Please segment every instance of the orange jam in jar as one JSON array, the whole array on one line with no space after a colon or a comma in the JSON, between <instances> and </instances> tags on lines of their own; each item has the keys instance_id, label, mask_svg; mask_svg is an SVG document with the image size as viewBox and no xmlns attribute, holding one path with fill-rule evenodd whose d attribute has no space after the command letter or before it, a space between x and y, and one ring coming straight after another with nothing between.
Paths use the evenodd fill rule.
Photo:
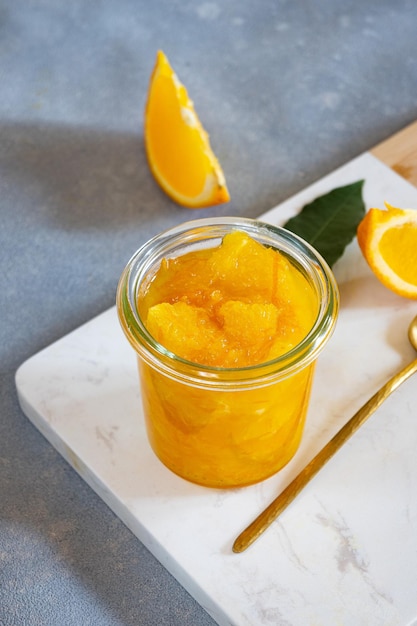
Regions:
<instances>
[{"instance_id":1,"label":"orange jam in jar","mask_svg":"<svg viewBox=\"0 0 417 626\"><path fill-rule=\"evenodd\" d=\"M142 397L149 441L158 458L176 474L195 483L212 487L233 487L251 484L267 478L283 467L294 455L299 445L305 421L316 358L333 331L338 311L338 293L333 275L321 257L306 243L288 231L250 219L219 218L210 220L195 220L161 234L143 246L130 260L120 280L117 299L121 325L138 355Z\"/></svg>"}]
</instances>

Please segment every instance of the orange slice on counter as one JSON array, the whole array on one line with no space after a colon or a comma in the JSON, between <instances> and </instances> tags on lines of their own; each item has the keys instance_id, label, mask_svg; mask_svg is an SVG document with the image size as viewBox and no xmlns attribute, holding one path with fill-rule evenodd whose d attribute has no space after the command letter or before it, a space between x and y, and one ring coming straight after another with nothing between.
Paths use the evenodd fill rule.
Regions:
<instances>
[{"instance_id":1,"label":"orange slice on counter","mask_svg":"<svg viewBox=\"0 0 417 626\"><path fill-rule=\"evenodd\" d=\"M357 235L358 243L365 258L377 278L387 287L399 295L412 299L417 299L417 210L409 209L398 209L385 202L386 210L374 208L370 209L358 226Z\"/></svg>"},{"instance_id":2,"label":"orange slice on counter","mask_svg":"<svg viewBox=\"0 0 417 626\"><path fill-rule=\"evenodd\" d=\"M145 113L145 147L150 169L161 188L178 204L191 208L200 208L226 202L230 199L223 171L211 148L208 135L201 123L186 90L171 67L167 58L162 51L158 51L155 65L150 82Z\"/></svg>"}]
</instances>

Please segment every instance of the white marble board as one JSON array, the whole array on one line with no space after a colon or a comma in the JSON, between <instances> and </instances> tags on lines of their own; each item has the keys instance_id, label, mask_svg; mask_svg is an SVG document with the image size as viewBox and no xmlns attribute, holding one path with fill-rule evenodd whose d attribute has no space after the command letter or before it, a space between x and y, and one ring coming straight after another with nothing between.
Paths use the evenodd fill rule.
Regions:
<instances>
[{"instance_id":1,"label":"white marble board","mask_svg":"<svg viewBox=\"0 0 417 626\"><path fill-rule=\"evenodd\" d=\"M231 547L236 536L282 489L385 380L415 357L406 335L409 320L417 313L417 303L396 296L377 282L362 257L354 241L334 268L341 291L341 312L336 332L319 360L305 434L297 455L280 473L258 485L231 491L211 490L188 483L172 474L155 458L148 444L144 430L134 354L119 327L114 307L27 360L15 374L21 408L40 431L135 534L221 626L409 626L417 622L417 382L411 378L363 426L264 535L243 554L232 554ZM417 207L417 190L370 154L366 153L262 216L264 220L281 225L310 200L340 185L365 178L364 197L367 206L382 206L384 200L401 207Z\"/></svg>"}]
</instances>

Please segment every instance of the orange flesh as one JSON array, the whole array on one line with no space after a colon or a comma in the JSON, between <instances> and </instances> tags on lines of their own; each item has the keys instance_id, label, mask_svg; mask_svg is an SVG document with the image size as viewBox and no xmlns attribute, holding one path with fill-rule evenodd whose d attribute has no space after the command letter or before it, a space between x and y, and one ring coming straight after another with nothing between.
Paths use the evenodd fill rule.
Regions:
<instances>
[{"instance_id":1,"label":"orange flesh","mask_svg":"<svg viewBox=\"0 0 417 626\"><path fill-rule=\"evenodd\" d=\"M185 87L179 80L163 52L159 50L150 83L145 113L145 146L150 168L161 188L176 202L190 208L200 208L226 202L230 199L224 175L219 162L211 148L208 134L201 123Z\"/></svg>"},{"instance_id":2,"label":"orange flesh","mask_svg":"<svg viewBox=\"0 0 417 626\"><path fill-rule=\"evenodd\" d=\"M357 233L357 240L364 257L372 270L381 283L398 295L412 299L417 299L417 212L413 209L398 209L385 202L386 209L371 208L366 214L358 226Z\"/></svg>"},{"instance_id":3,"label":"orange flesh","mask_svg":"<svg viewBox=\"0 0 417 626\"><path fill-rule=\"evenodd\" d=\"M235 232L226 236L219 247L192 252L172 260L165 260L139 299L139 311L150 333L171 352L193 362L211 366L231 368L254 365L273 359L294 347L304 338L314 323L318 309L317 295L306 279L283 255L256 242L244 233ZM155 453L171 470L193 482L214 487L227 487L251 484L273 474L290 460L298 447L304 424L313 372L313 364L285 379L260 388L248 388L238 391L220 391L194 387L168 378L140 361L143 399L149 437Z\"/></svg>"},{"instance_id":4,"label":"orange flesh","mask_svg":"<svg viewBox=\"0 0 417 626\"><path fill-rule=\"evenodd\" d=\"M382 237L379 246L382 256L394 272L403 280L413 285L417 285L417 224L409 224L407 228L401 227L393 228L386 231Z\"/></svg>"},{"instance_id":5,"label":"orange flesh","mask_svg":"<svg viewBox=\"0 0 417 626\"><path fill-rule=\"evenodd\" d=\"M147 121L149 130L149 134L152 138L151 148L154 160L158 163L158 168L162 176L170 183L175 180L175 186L179 193L192 196L196 196L202 192L205 182L204 169L195 154L200 154L200 160L206 160L204 153L200 151L202 142L197 128L185 127L181 116L181 112L176 105L177 95L174 83L169 78L161 77L158 83L154 88L158 93L153 94L154 98L153 108L149 112ZM169 145L175 146L175 155L166 150L167 136L169 140ZM170 118L165 113L168 108L170 112ZM178 168L178 161L183 166ZM206 165L207 170L211 168ZM186 94L184 105L187 99Z\"/></svg>"}]
</instances>

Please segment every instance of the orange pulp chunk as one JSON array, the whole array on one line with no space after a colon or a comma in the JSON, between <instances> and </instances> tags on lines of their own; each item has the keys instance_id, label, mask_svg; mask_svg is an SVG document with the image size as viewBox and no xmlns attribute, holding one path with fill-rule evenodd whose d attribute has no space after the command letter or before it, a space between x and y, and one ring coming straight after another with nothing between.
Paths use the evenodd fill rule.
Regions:
<instances>
[{"instance_id":1,"label":"orange pulp chunk","mask_svg":"<svg viewBox=\"0 0 417 626\"><path fill-rule=\"evenodd\" d=\"M139 301L139 310L149 331L160 344L175 354L190 361L210 366L231 368L255 365L280 356L299 343L312 327L317 313L316 297L304 276L278 251L263 246L242 232L237 231L225 236L221 245L216 248L195 251L173 259L165 260Z\"/></svg>"}]
</instances>

